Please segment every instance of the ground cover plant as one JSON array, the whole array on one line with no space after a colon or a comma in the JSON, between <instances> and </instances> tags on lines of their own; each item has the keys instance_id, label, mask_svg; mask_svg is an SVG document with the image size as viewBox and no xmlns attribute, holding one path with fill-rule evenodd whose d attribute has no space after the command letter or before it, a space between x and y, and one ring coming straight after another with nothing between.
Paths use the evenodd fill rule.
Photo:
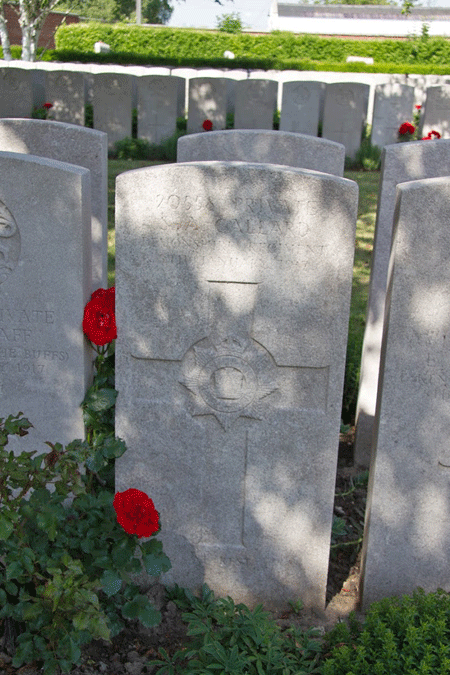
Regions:
<instances>
[{"instance_id":1,"label":"ground cover plant","mask_svg":"<svg viewBox=\"0 0 450 675\"><path fill-rule=\"evenodd\" d=\"M359 622L353 612L349 618L349 622L337 624L326 636L326 643L331 652L324 662L321 671L322 675L364 675L368 673L378 675L446 675L450 672L450 595L442 590L427 594L421 589L417 589L412 596L404 596L400 598L384 599L371 605L364 622Z\"/></svg>"}]
</instances>

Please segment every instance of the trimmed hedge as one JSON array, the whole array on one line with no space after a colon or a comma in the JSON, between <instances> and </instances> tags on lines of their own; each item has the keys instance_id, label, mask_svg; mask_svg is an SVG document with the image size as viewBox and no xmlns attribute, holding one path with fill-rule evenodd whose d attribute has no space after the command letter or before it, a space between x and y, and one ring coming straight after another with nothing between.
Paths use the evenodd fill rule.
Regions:
<instances>
[{"instance_id":1,"label":"trimmed hedge","mask_svg":"<svg viewBox=\"0 0 450 675\"><path fill-rule=\"evenodd\" d=\"M55 37L56 49L50 56L51 60L119 63L154 64L176 66L231 68L315 70L329 70L354 72L421 73L450 74L450 41L443 38L418 38L406 40L348 40L337 38L323 38L311 35L297 35L286 32L276 31L264 35L232 34L212 31L163 27L147 27L125 24L104 24L92 22L58 27ZM350 55L374 57L374 66L362 63L346 63L346 58ZM98 40L111 45L112 53L99 55L93 53L93 47ZM224 50L231 50L237 57L233 60L223 59Z\"/></svg>"}]
</instances>

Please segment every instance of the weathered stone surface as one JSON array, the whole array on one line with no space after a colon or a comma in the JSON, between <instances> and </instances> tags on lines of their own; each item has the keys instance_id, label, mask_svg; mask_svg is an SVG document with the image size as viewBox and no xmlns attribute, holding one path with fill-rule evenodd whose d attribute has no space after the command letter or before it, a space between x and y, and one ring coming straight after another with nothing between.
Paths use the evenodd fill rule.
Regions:
<instances>
[{"instance_id":1,"label":"weathered stone surface","mask_svg":"<svg viewBox=\"0 0 450 675\"><path fill-rule=\"evenodd\" d=\"M210 120L215 130L225 129L226 121L227 93L228 82L225 78L211 77L194 77L189 80L189 96L187 129L188 133L197 133L203 131L203 124L205 120Z\"/></svg>"},{"instance_id":2,"label":"weathered stone surface","mask_svg":"<svg viewBox=\"0 0 450 675\"><path fill-rule=\"evenodd\" d=\"M282 83L282 98L280 122L280 131L294 132L317 136L320 111L321 96L325 89L325 84L320 82L308 81L292 81Z\"/></svg>"},{"instance_id":3,"label":"weathered stone surface","mask_svg":"<svg viewBox=\"0 0 450 675\"><path fill-rule=\"evenodd\" d=\"M93 290L107 287L107 238L108 234L107 223L107 137L104 133L83 127L43 120L0 119L0 151L30 154L76 165L89 169L91 176L92 216L91 220L92 252L92 276Z\"/></svg>"},{"instance_id":4,"label":"weathered stone surface","mask_svg":"<svg viewBox=\"0 0 450 675\"><path fill-rule=\"evenodd\" d=\"M266 79L250 79L246 80L237 81L235 85L235 110L234 125L235 129L273 129L273 115L276 109L277 101L278 82Z\"/></svg>"},{"instance_id":5,"label":"weathered stone surface","mask_svg":"<svg viewBox=\"0 0 450 675\"><path fill-rule=\"evenodd\" d=\"M52 119L62 122L84 126L85 116L85 88L84 77L81 72L73 72L66 70L59 71L49 71L45 72L45 82L46 102L52 103L53 106L50 111Z\"/></svg>"},{"instance_id":6,"label":"weathered stone surface","mask_svg":"<svg viewBox=\"0 0 450 675\"><path fill-rule=\"evenodd\" d=\"M398 84L400 83L389 83L381 85L377 85L375 89L375 95L372 128L371 139L372 144L382 148L386 145L396 143L398 135L398 129L403 122L412 120L414 100L414 87Z\"/></svg>"},{"instance_id":7,"label":"weathered stone surface","mask_svg":"<svg viewBox=\"0 0 450 675\"><path fill-rule=\"evenodd\" d=\"M448 569L450 494L449 490L450 468L449 426L450 414L449 326L450 310L450 268L448 264L450 253L450 179L446 177L411 182L398 186L395 225L389 275L389 285L382 350L382 362L374 439L375 450L372 463L363 557L363 607L384 597L412 593L418 586L429 592L440 588L450 592Z\"/></svg>"},{"instance_id":8,"label":"weathered stone surface","mask_svg":"<svg viewBox=\"0 0 450 675\"><path fill-rule=\"evenodd\" d=\"M426 91L426 100L422 110L421 123L421 137L427 136L433 129L441 134L441 138L446 139L450 139L450 85L436 86L428 87Z\"/></svg>"},{"instance_id":9,"label":"weathered stone surface","mask_svg":"<svg viewBox=\"0 0 450 675\"><path fill-rule=\"evenodd\" d=\"M173 135L176 129L178 98L180 87L184 87L184 79L176 77L152 75L142 75L137 78L138 94L138 138L143 138L151 143L158 144L163 140Z\"/></svg>"},{"instance_id":10,"label":"weathered stone surface","mask_svg":"<svg viewBox=\"0 0 450 675\"><path fill-rule=\"evenodd\" d=\"M353 159L360 146L364 124L366 120L369 91L370 86L358 83L333 83L326 86L322 137L341 143L345 146L347 155Z\"/></svg>"},{"instance_id":11,"label":"weathered stone surface","mask_svg":"<svg viewBox=\"0 0 450 675\"><path fill-rule=\"evenodd\" d=\"M32 112L33 104L32 71L27 69L8 67L4 68L0 68L0 117L30 117Z\"/></svg>"},{"instance_id":12,"label":"weathered stone surface","mask_svg":"<svg viewBox=\"0 0 450 675\"><path fill-rule=\"evenodd\" d=\"M205 581L215 592L252 605L262 600L267 606L285 606L288 600L299 596L307 606L324 607L329 553L354 250L357 184L326 174L272 165L214 162L151 167L122 174L117 179L116 245L116 312L118 335L116 346L116 433L127 442L127 452L116 461L116 491L137 488L150 495L162 517L162 540L174 568L166 579L194 589Z\"/></svg>"},{"instance_id":13,"label":"weathered stone surface","mask_svg":"<svg viewBox=\"0 0 450 675\"><path fill-rule=\"evenodd\" d=\"M90 199L90 178L87 169L23 154L0 152L0 170L2 177L0 188L0 418L21 412L35 425L24 438L11 437L7 448L18 454L23 451L49 452L44 441L67 443L77 438L84 438L84 425L80 406L92 376L92 352L82 332L83 311L91 292Z\"/></svg>"},{"instance_id":14,"label":"weathered stone surface","mask_svg":"<svg viewBox=\"0 0 450 675\"><path fill-rule=\"evenodd\" d=\"M383 327L389 258L390 254L395 203L396 188L399 183L426 178L450 175L450 141L440 140L403 143L386 146L383 152L380 185L375 232L366 321L362 352L359 388L356 415L356 429L354 459L358 465L368 467L370 462L374 418L376 405L381 344Z\"/></svg>"},{"instance_id":15,"label":"weathered stone surface","mask_svg":"<svg viewBox=\"0 0 450 675\"><path fill-rule=\"evenodd\" d=\"M132 75L110 72L94 73L93 107L94 113L94 128L108 134L108 147L112 149L116 142L128 136L131 137L132 125Z\"/></svg>"},{"instance_id":16,"label":"weathered stone surface","mask_svg":"<svg viewBox=\"0 0 450 675\"><path fill-rule=\"evenodd\" d=\"M277 131L255 130L227 130L184 136L179 138L177 145L177 162L204 161L240 161L286 165L329 173L340 176L344 175L345 149L343 145L302 134Z\"/></svg>"}]
</instances>

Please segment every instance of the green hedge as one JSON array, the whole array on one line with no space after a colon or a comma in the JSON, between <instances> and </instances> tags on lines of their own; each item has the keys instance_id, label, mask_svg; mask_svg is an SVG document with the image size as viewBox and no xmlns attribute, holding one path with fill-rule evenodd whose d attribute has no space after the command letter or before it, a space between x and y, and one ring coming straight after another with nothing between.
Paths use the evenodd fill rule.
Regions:
<instances>
[{"instance_id":1,"label":"green hedge","mask_svg":"<svg viewBox=\"0 0 450 675\"><path fill-rule=\"evenodd\" d=\"M357 72L434 73L450 74L450 41L442 38L419 38L404 40L350 40L295 34L277 31L264 35L234 34L212 31L163 27L153 28L124 24L103 24L92 22L58 27L55 38L57 48L50 58L63 61L86 61L91 62L153 64L180 66L207 66L211 67L312 70L327 70ZM110 54L95 55L92 46L98 41L106 42L113 49ZM374 57L374 66L362 63L345 63L348 55ZM237 57L233 60L223 59L224 50L231 50Z\"/></svg>"}]
</instances>

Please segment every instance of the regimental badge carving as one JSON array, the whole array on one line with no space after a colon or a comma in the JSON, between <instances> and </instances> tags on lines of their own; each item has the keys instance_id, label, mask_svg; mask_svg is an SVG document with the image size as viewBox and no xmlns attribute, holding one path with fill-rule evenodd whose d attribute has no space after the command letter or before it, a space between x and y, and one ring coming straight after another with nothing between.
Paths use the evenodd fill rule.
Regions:
<instances>
[{"instance_id":1,"label":"regimental badge carving","mask_svg":"<svg viewBox=\"0 0 450 675\"><path fill-rule=\"evenodd\" d=\"M226 431L239 417L257 420L262 419L262 401L278 389L276 364L268 351L261 345L252 339L233 336L229 336L222 340L215 342L209 337L203 339L192 346L186 353L182 362L183 379L179 382L193 394L193 416L213 415Z\"/></svg>"},{"instance_id":2,"label":"regimental badge carving","mask_svg":"<svg viewBox=\"0 0 450 675\"><path fill-rule=\"evenodd\" d=\"M12 271L16 268L19 259L21 246L21 239L19 229L13 216L4 203L0 201L0 284L4 282Z\"/></svg>"}]
</instances>

